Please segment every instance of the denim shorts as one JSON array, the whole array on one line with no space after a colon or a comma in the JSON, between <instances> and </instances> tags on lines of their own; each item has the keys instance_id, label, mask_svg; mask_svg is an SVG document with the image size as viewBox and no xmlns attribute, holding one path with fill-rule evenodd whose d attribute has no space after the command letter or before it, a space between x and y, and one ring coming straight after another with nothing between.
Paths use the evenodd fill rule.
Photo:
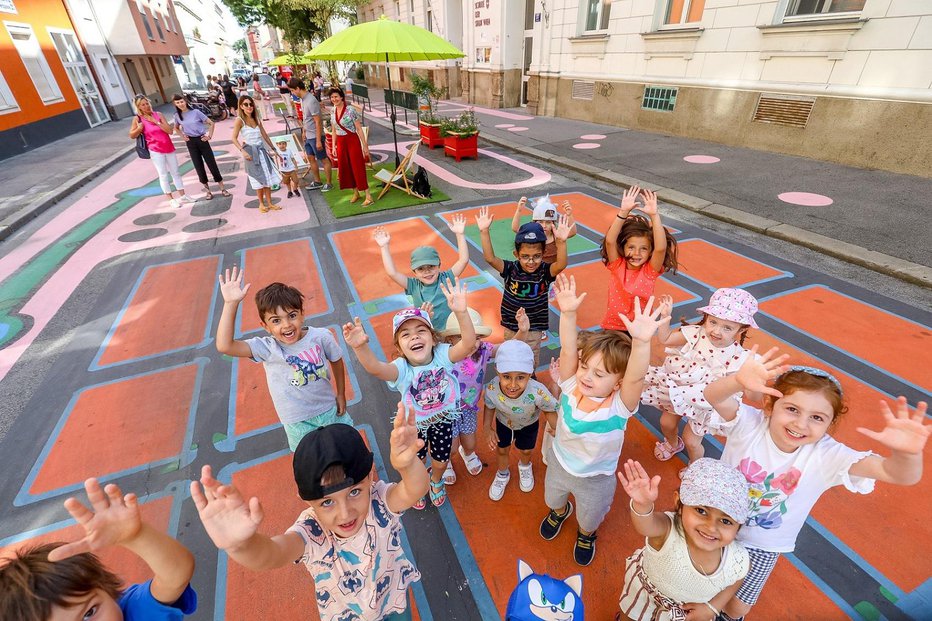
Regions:
<instances>
[{"instance_id":1,"label":"denim shorts","mask_svg":"<svg viewBox=\"0 0 932 621\"><path fill-rule=\"evenodd\" d=\"M306 140L304 145L306 154L309 156L314 156L317 160L322 161L328 158L326 151L326 141L322 137L321 144L322 142L322 147L319 152L316 147L316 140Z\"/></svg>"}]
</instances>

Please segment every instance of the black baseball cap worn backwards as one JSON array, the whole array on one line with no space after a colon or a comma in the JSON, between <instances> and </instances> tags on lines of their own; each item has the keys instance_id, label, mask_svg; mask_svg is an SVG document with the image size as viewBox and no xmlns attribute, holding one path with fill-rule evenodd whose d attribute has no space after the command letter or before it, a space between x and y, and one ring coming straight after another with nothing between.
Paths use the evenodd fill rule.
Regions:
<instances>
[{"instance_id":1,"label":"black baseball cap worn backwards","mask_svg":"<svg viewBox=\"0 0 932 621\"><path fill-rule=\"evenodd\" d=\"M293 461L294 475L300 497L304 500L318 500L328 495L355 485L364 480L370 473L373 463L373 454L366 446L358 431L352 426L340 423L335 423L311 432L302 438L295 451ZM342 466L346 475L345 479L326 486L321 484L321 477L328 468L338 464Z\"/></svg>"}]
</instances>

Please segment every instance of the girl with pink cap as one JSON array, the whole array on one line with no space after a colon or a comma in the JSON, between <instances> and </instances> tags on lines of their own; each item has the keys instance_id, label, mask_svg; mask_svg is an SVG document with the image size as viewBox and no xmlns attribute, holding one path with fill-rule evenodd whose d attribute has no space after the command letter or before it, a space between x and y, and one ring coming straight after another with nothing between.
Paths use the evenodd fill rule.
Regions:
<instances>
[{"instance_id":1,"label":"girl with pink cap","mask_svg":"<svg viewBox=\"0 0 932 621\"><path fill-rule=\"evenodd\" d=\"M712 381L736 372L751 353L742 346L749 328L758 328L753 316L758 310L757 300L743 289L721 288L712 295L708 305L698 309L703 315L698 324L671 329L667 323L658 329L658 339L666 348L666 357L662 366L652 366L648 371L641 403L660 408L663 441L656 443L654 454L657 459L665 461L686 448L690 463L704 456L702 437L711 430L710 423L714 409L703 396L704 389ZM671 296L662 296L661 301L661 317L671 316L673 303ZM686 418L687 422L681 437L677 434L680 418Z\"/></svg>"}]
</instances>

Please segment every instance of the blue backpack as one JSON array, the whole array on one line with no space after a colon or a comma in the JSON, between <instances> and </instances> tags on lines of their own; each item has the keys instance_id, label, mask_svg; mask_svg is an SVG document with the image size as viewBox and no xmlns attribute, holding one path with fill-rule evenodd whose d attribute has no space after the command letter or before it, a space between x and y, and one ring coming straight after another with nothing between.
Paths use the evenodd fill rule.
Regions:
<instances>
[{"instance_id":1,"label":"blue backpack","mask_svg":"<svg viewBox=\"0 0 932 621\"><path fill-rule=\"evenodd\" d=\"M510 596L505 613L505 621L539 621L543 619L565 621L584 621L584 606L581 599L582 577L579 573L564 580L558 580L548 575L536 574L526 562L519 560L518 571L519 583Z\"/></svg>"}]
</instances>

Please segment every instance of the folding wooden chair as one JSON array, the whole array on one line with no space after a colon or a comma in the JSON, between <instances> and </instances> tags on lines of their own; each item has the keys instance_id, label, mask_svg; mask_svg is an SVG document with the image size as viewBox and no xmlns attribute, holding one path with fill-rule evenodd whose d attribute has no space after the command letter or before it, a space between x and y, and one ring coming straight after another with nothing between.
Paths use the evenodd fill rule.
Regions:
<instances>
[{"instance_id":1,"label":"folding wooden chair","mask_svg":"<svg viewBox=\"0 0 932 621\"><path fill-rule=\"evenodd\" d=\"M387 169L381 169L373 176L385 185L376 200L378 200L393 187L403 191L410 196L416 196L420 198L424 198L414 192L407 174L411 167L415 159L420 142L416 142L409 150L393 173L389 173Z\"/></svg>"}]
</instances>

